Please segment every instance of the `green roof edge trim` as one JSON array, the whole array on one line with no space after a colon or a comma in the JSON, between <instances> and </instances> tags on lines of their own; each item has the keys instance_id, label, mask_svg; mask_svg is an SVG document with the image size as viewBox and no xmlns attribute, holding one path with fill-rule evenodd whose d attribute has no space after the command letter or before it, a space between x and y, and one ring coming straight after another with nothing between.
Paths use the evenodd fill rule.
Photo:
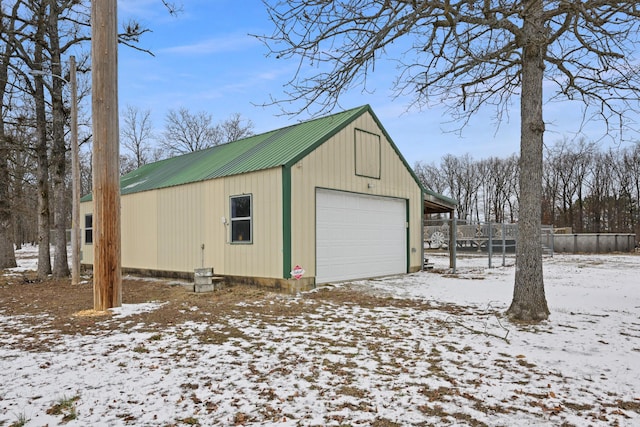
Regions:
<instances>
[{"instance_id":1,"label":"green roof edge trim","mask_svg":"<svg viewBox=\"0 0 640 427\"><path fill-rule=\"evenodd\" d=\"M424 266L425 252L424 243L425 239L424 222L424 210L421 215L422 221L421 220L420 232L421 236L420 241L423 242L420 246L420 250L421 256L420 255L421 265ZM422 187L421 190L421 200L424 201L425 195L425 191ZM422 208L423 210L424 206L424 204Z\"/></svg>"},{"instance_id":2,"label":"green roof edge trim","mask_svg":"<svg viewBox=\"0 0 640 427\"><path fill-rule=\"evenodd\" d=\"M406 273L410 273L411 263L411 230L410 226L411 222L410 221L410 208L411 208L409 199L405 199L405 219L407 226L405 230L406 252ZM424 229L424 226L419 228ZM420 245L424 247L424 244ZM425 240L420 240L423 242Z\"/></svg>"},{"instance_id":3,"label":"green roof edge trim","mask_svg":"<svg viewBox=\"0 0 640 427\"><path fill-rule=\"evenodd\" d=\"M367 111L371 111L371 108L368 104L363 106L358 107L328 116L324 116L327 118L344 114L351 113L341 124L326 134L320 139L286 163L286 167L291 167L338 133Z\"/></svg>"},{"instance_id":4,"label":"green roof edge trim","mask_svg":"<svg viewBox=\"0 0 640 427\"><path fill-rule=\"evenodd\" d=\"M367 110L371 115L376 123L382 131L388 141L398 156L410 173L415 181L418 185L422 191L445 202L449 204L458 205L457 201L453 199L440 194L426 188L422 184L412 168L401 153L391 137L386 130L370 106L367 105L362 108L367 108ZM424 200L424 194L422 198Z\"/></svg>"},{"instance_id":5,"label":"green roof edge trim","mask_svg":"<svg viewBox=\"0 0 640 427\"><path fill-rule=\"evenodd\" d=\"M424 190L425 194L431 195L432 196L446 203L457 206L458 204L457 200L454 199L443 195L433 191L425 188ZM423 198L424 200L424 195Z\"/></svg>"},{"instance_id":6,"label":"green roof edge trim","mask_svg":"<svg viewBox=\"0 0 640 427\"><path fill-rule=\"evenodd\" d=\"M420 188L424 190L424 187L410 165L409 165L404 157L401 153L391 137L386 130L379 119L373 111L369 105L367 105L369 113L370 113L376 123L382 131L388 141L402 162L409 171L411 175Z\"/></svg>"}]
</instances>

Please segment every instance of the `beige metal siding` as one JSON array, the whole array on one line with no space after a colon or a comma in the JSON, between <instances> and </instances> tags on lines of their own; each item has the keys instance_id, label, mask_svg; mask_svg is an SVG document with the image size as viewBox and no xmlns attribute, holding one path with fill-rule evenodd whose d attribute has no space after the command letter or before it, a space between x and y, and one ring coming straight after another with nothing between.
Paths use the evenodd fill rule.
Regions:
<instances>
[{"instance_id":1,"label":"beige metal siding","mask_svg":"<svg viewBox=\"0 0 640 427\"><path fill-rule=\"evenodd\" d=\"M199 266L213 267L216 274L276 278L282 278L282 191L281 168L268 170L123 196L122 201L122 267L129 268L167 271L190 272ZM253 244L229 244L230 196L252 193ZM83 263L93 264L92 245L84 245L83 250ZM90 212L93 205L89 202L82 205L82 214ZM226 218L227 224L223 223L222 218Z\"/></svg>"},{"instance_id":2,"label":"beige metal siding","mask_svg":"<svg viewBox=\"0 0 640 427\"><path fill-rule=\"evenodd\" d=\"M304 267L308 276L315 276L315 188L335 189L359 193L408 199L409 225L409 262L411 271L419 270L422 264L421 251L422 240L421 236L422 212L421 190L408 170L370 114L364 114L355 121L307 156L292 168L292 264L299 264ZM356 128L379 136L381 142L380 165L380 179L358 176L355 172L355 146L354 141Z\"/></svg>"},{"instance_id":3,"label":"beige metal siding","mask_svg":"<svg viewBox=\"0 0 640 427\"><path fill-rule=\"evenodd\" d=\"M128 243L121 246L122 259L127 261L127 267L144 269L150 266L157 267L158 245L158 219L156 214L157 210L158 196L158 192L144 192L130 195L131 196L121 197L122 212L135 212L135 215L121 215L121 238L123 243Z\"/></svg>"},{"instance_id":4,"label":"beige metal siding","mask_svg":"<svg viewBox=\"0 0 640 427\"><path fill-rule=\"evenodd\" d=\"M191 271L195 268L201 266L201 245L205 243L205 251L207 247L206 237L202 231L206 220L212 220L203 209L203 183L179 186L157 191L158 199L156 214L158 221L156 233L158 235L157 248L158 255L155 269L173 271ZM123 211L123 217L134 217L140 214L133 209L139 209L139 206L131 205L132 210ZM123 244L123 248L131 246L132 242L125 240ZM123 257L123 266L129 267L129 260Z\"/></svg>"},{"instance_id":5,"label":"beige metal siding","mask_svg":"<svg viewBox=\"0 0 640 427\"><path fill-rule=\"evenodd\" d=\"M245 174L224 178L225 203L223 216L230 219L230 210L229 197L236 195L252 194L252 205L253 235L251 244L228 243L225 247L224 274L240 276L249 276L273 278L282 278L282 260L283 252L282 229L282 174L280 168ZM227 240L230 239L229 226L227 228Z\"/></svg>"}]
</instances>

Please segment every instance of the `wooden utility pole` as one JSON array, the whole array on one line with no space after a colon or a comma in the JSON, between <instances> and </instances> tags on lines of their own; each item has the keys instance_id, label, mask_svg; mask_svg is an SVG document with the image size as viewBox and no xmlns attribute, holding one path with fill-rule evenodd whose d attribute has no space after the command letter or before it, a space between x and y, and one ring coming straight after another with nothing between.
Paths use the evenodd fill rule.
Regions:
<instances>
[{"instance_id":1,"label":"wooden utility pole","mask_svg":"<svg viewBox=\"0 0 640 427\"><path fill-rule=\"evenodd\" d=\"M92 111L93 133L93 187L94 309L99 311L121 306L122 285L121 264L120 197L119 178L119 145L117 63L117 0L100 0L91 2L92 52Z\"/></svg>"},{"instance_id":2,"label":"wooden utility pole","mask_svg":"<svg viewBox=\"0 0 640 427\"><path fill-rule=\"evenodd\" d=\"M71 95L71 129L72 179L72 228L71 232L72 262L72 285L78 285L80 280L80 248L81 244L80 233L80 215L79 211L80 207L80 190L78 132L78 119L76 65L75 56L70 56L69 60Z\"/></svg>"}]
</instances>

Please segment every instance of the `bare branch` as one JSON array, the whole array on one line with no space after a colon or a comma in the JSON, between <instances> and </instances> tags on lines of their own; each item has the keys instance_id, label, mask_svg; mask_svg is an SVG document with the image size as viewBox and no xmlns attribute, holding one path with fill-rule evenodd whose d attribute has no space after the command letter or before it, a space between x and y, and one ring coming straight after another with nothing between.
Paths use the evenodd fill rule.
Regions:
<instances>
[{"instance_id":1,"label":"bare branch","mask_svg":"<svg viewBox=\"0 0 640 427\"><path fill-rule=\"evenodd\" d=\"M465 124L481 107L493 106L498 122L511 106L510 97L520 91L523 37L522 20L527 12L524 1L487 0L481 3L465 1L355 0L332 2L317 0L263 1L276 28L272 34L259 36L268 48L270 55L283 59L298 58L298 69L286 85L285 98L270 101L295 114L303 110L316 114L330 110L339 105L341 95L356 87L368 92L367 82L377 62L387 56L399 38L412 40L411 46L401 55L396 54L388 59L398 62L398 73L392 87L396 96L412 95L411 107L421 108L443 103L449 107L453 118ZM633 60L639 41L640 23L638 5L632 1L591 0L582 2L564 1L545 1L543 20L546 32L540 36L548 67L544 74L547 81L556 83L556 90L547 96L551 99L577 99L589 106L601 105L604 120L621 119L620 112L638 111L637 99L640 93L638 66Z\"/></svg>"},{"instance_id":2,"label":"bare branch","mask_svg":"<svg viewBox=\"0 0 640 427\"><path fill-rule=\"evenodd\" d=\"M168 12L173 16L178 16L179 14L183 12L183 6L181 3L171 2L167 0L162 0L163 5L167 8Z\"/></svg>"}]
</instances>

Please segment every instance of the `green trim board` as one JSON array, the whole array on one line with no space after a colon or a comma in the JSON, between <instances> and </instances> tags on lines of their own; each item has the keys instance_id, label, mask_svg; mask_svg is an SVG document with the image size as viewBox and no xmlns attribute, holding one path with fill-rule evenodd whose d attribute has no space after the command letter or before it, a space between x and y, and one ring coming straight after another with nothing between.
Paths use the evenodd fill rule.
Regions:
<instances>
[{"instance_id":1,"label":"green trim board","mask_svg":"<svg viewBox=\"0 0 640 427\"><path fill-rule=\"evenodd\" d=\"M282 231L283 247L282 251L283 269L283 278L287 279L291 278L291 270L292 266L291 261L292 256L291 239L292 234L291 227L291 168L287 166L282 166Z\"/></svg>"},{"instance_id":2,"label":"green trim board","mask_svg":"<svg viewBox=\"0 0 640 427\"><path fill-rule=\"evenodd\" d=\"M410 273L411 263L411 235L410 230L411 232L410 211L410 200L405 198L406 232L406 273Z\"/></svg>"},{"instance_id":3,"label":"green trim board","mask_svg":"<svg viewBox=\"0 0 640 427\"><path fill-rule=\"evenodd\" d=\"M425 252L424 243L425 239L424 222L425 221L421 221L420 228L421 237L420 240L421 244L420 245L420 264L421 268L420 269L422 270L424 266ZM421 201L423 201L425 196L425 189L421 187ZM424 220L424 213L422 213L421 218ZM425 208L422 205L421 210Z\"/></svg>"}]
</instances>

